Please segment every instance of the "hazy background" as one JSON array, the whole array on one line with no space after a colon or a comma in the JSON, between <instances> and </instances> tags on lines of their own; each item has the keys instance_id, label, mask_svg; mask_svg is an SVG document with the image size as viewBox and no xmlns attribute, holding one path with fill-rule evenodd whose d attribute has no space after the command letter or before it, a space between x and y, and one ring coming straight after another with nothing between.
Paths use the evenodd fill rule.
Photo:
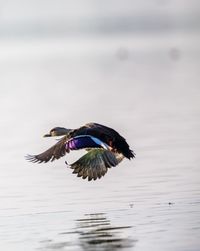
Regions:
<instances>
[{"instance_id":1,"label":"hazy background","mask_svg":"<svg viewBox=\"0 0 200 251\"><path fill-rule=\"evenodd\" d=\"M200 45L200 1L161 0L147 1L142 0L108 1L76 1L0 0L0 110L1 116L0 205L0 244L2 250L111 250L186 250L195 251L199 250L200 218L200 173L199 169L200 155ZM55 126L75 128L92 121L98 122L114 128L124 136L137 155L134 161L125 161L108 172L104 178L95 182L88 182L75 177L64 163L64 159L45 165L36 165L28 163L23 159L25 154L39 153L55 143L54 139L43 139L42 136ZM77 158L77 152L66 157L69 162ZM108 228L99 236L105 223Z\"/></svg>"}]
</instances>

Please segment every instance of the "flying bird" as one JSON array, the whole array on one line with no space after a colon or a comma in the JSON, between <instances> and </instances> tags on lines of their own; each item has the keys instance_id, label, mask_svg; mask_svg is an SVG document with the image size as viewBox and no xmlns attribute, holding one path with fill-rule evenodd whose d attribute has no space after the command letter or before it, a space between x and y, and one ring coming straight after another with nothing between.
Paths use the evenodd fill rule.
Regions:
<instances>
[{"instance_id":1,"label":"flying bird","mask_svg":"<svg viewBox=\"0 0 200 251\"><path fill-rule=\"evenodd\" d=\"M72 170L73 168L73 173L77 174L77 177L81 177L84 179L88 178L88 181L93 180L99 179L106 174L107 170L112 167L116 166L125 158L131 159L135 157L135 153L129 148L129 146L124 137L121 136L118 132L113 129L103 125L96 123L89 123L77 129L68 129L61 127L56 127L51 129L49 133L44 135L44 137L63 136L57 143L43 153L36 155L27 155L26 158L29 161L36 163L45 163L49 161L53 161L62 157L67 153L68 153L72 150L84 149L88 152L75 162L69 165ZM65 162L67 165L69 164Z\"/></svg>"}]
</instances>

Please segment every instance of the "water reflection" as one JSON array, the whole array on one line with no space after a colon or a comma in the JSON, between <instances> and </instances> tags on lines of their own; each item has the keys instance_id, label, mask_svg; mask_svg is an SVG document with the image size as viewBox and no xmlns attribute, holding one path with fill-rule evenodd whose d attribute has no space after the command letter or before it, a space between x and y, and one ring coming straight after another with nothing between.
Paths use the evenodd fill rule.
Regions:
<instances>
[{"instance_id":1,"label":"water reflection","mask_svg":"<svg viewBox=\"0 0 200 251\"><path fill-rule=\"evenodd\" d=\"M88 214L82 219L77 220L77 229L79 230L79 234L80 246L81 246L83 250L102 250L106 251L113 250L117 250L121 248L129 247L133 247L134 242L133 240L127 237L121 237L124 229L127 229L132 227L130 226L126 226L120 227L112 226L110 221L106 218L105 214Z\"/></svg>"},{"instance_id":2,"label":"water reflection","mask_svg":"<svg viewBox=\"0 0 200 251\"><path fill-rule=\"evenodd\" d=\"M51 240L45 241L44 240L40 243L47 244L40 249L45 250L63 250L73 249L73 246L77 250L82 250L109 251L113 251L127 248L132 248L136 240L132 239L126 232L127 229L131 228L131 226L113 226L104 213L96 213L94 214L85 214L84 217L75 221L76 223L75 229L69 232L65 232L59 233L59 236L66 237L66 240L68 240L69 236L76 235L74 241L65 241L61 237L62 241L55 241Z\"/></svg>"}]
</instances>

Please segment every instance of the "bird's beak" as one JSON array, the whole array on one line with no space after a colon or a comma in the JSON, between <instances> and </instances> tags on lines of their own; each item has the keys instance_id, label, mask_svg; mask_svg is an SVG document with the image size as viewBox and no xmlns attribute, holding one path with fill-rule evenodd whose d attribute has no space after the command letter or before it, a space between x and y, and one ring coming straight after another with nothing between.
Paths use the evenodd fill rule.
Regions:
<instances>
[{"instance_id":1,"label":"bird's beak","mask_svg":"<svg viewBox=\"0 0 200 251\"><path fill-rule=\"evenodd\" d=\"M53 135L49 134L46 134L42 137L51 137Z\"/></svg>"}]
</instances>

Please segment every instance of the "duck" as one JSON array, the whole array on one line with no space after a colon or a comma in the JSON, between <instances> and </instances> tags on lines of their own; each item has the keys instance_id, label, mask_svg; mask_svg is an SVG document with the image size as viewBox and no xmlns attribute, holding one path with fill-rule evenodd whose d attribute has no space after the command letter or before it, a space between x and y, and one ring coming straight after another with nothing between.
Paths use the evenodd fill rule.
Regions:
<instances>
[{"instance_id":1,"label":"duck","mask_svg":"<svg viewBox=\"0 0 200 251\"><path fill-rule=\"evenodd\" d=\"M26 155L26 159L31 162L36 163L45 163L59 159L64 156L71 151L76 150L85 149L86 153L76 161L72 164L68 164L66 160L65 163L72 169L74 174L84 179L88 178L88 181L99 179L104 176L107 172L109 168L117 166L124 158L130 159L135 158L135 154L133 150L131 150L125 138L119 134L116 130L101 124L96 123L88 123L76 129L69 129L62 127L55 127L51 129L49 133L44 135L44 137L53 137L62 136L57 143L45 151L39 154L35 155Z\"/></svg>"}]
</instances>

